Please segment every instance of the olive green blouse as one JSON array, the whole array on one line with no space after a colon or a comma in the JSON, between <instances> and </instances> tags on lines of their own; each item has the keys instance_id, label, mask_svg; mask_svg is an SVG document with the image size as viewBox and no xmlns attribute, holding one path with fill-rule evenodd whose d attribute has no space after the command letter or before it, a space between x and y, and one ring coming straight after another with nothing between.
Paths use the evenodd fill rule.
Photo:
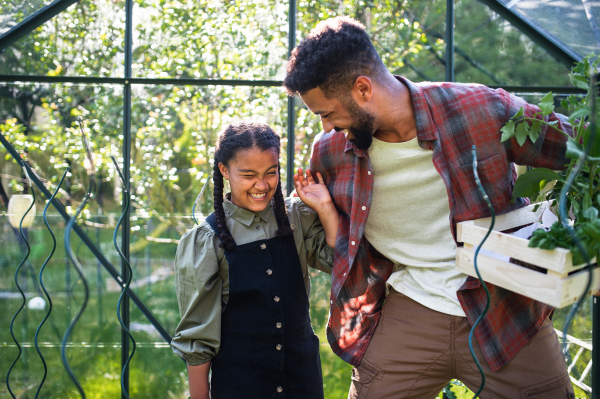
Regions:
<instances>
[{"instance_id":1,"label":"olive green blouse","mask_svg":"<svg viewBox=\"0 0 600 399\"><path fill-rule=\"evenodd\" d=\"M174 352L190 365L199 365L210 361L218 352L220 344L221 326L221 313L228 301L229 287L228 263L224 255L224 250L218 246L220 240L206 221L187 232L180 240L177 250L175 262L175 283L181 319L171 343ZM324 230L316 213L298 198L285 198L286 206L300 260L307 292L309 292L310 284L307 265L330 274L332 270L333 250L326 242ZM225 199L224 206L227 225L237 245L274 237L278 227L272 206L268 205L266 209L257 213L240 208Z\"/></svg>"}]
</instances>

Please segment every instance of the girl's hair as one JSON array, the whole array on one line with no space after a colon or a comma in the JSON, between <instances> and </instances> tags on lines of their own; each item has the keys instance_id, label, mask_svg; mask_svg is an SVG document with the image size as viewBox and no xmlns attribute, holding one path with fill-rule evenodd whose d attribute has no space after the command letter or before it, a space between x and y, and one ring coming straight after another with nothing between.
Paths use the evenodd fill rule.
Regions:
<instances>
[{"instance_id":1,"label":"girl's hair","mask_svg":"<svg viewBox=\"0 0 600 399\"><path fill-rule=\"evenodd\" d=\"M235 249L235 242L225 222L225 215L223 207L224 194L223 189L224 185L223 177L218 166L220 162L227 167L236 157L239 151L257 148L263 151L274 148L277 152L278 158L280 153L280 138L268 125L260 123L239 121L233 123L220 133L217 140L214 157L214 171L213 175L214 189L214 206L220 241L219 246L231 252ZM275 236L280 237L289 235L293 232L287 215L281 187L281 179L279 179L276 191L273 198L274 211L278 226Z\"/></svg>"}]
</instances>

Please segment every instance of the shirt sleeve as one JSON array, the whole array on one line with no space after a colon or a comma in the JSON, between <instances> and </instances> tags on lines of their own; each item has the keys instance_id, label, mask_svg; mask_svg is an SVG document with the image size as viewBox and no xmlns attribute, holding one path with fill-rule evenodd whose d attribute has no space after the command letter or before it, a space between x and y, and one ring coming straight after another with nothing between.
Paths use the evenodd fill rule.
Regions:
<instances>
[{"instance_id":1,"label":"shirt sleeve","mask_svg":"<svg viewBox=\"0 0 600 399\"><path fill-rule=\"evenodd\" d=\"M326 239L325 232L317 213L298 198L294 198L293 200L297 209L305 245L306 253L307 265L315 269L317 269L329 274L332 274L332 268L334 249L327 244Z\"/></svg>"},{"instance_id":2,"label":"shirt sleeve","mask_svg":"<svg viewBox=\"0 0 600 399\"><path fill-rule=\"evenodd\" d=\"M176 329L175 335L171 342L172 350L190 365L200 365L208 362L217 354L220 345L223 280L219 275L219 264L214 242L214 233L206 223L189 231L181 239L177 249L175 264L175 284L181 320Z\"/></svg>"}]
</instances>

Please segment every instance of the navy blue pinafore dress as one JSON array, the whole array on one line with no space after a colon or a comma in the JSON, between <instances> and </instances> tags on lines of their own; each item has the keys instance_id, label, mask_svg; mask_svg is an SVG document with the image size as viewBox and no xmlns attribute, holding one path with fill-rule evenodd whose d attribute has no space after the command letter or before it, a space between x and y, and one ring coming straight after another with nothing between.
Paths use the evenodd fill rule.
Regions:
<instances>
[{"instance_id":1,"label":"navy blue pinafore dress","mask_svg":"<svg viewBox=\"0 0 600 399\"><path fill-rule=\"evenodd\" d=\"M229 300L222 314L221 329L221 344L218 354L212 359L211 399L259 399L274 398L297 399L324 399L318 337L314 333L310 323L308 299L293 235L282 238L276 237L266 240L260 240L238 246L232 251L224 251L229 267ZM206 220L219 237L214 212Z\"/></svg>"}]
</instances>

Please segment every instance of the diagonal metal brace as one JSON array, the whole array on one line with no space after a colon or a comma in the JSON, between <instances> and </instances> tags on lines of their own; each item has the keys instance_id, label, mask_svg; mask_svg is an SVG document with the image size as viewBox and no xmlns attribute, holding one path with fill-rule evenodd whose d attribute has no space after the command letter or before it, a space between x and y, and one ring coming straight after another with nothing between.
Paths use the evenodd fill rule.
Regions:
<instances>
[{"instance_id":1,"label":"diagonal metal brace","mask_svg":"<svg viewBox=\"0 0 600 399\"><path fill-rule=\"evenodd\" d=\"M111 276L115 279L120 286L124 287L124 282L117 270L104 256L78 224L74 224L73 229L78 235L83 242L100 262ZM129 297L137 306L147 319L156 329L167 343L171 342L172 337L155 317L142 301L129 287L126 292ZM51 194L28 164L24 162L31 180L43 194L48 199L53 198ZM15 149L0 132L0 141L15 160L19 163L23 160ZM55 197L51 203L67 223L71 219L61 202Z\"/></svg>"},{"instance_id":2,"label":"diagonal metal brace","mask_svg":"<svg viewBox=\"0 0 600 399\"><path fill-rule=\"evenodd\" d=\"M22 21L0 37L0 53L4 51L9 46L18 40L46 22L79 0L57 0L52 3L44 7L27 17Z\"/></svg>"}]
</instances>

